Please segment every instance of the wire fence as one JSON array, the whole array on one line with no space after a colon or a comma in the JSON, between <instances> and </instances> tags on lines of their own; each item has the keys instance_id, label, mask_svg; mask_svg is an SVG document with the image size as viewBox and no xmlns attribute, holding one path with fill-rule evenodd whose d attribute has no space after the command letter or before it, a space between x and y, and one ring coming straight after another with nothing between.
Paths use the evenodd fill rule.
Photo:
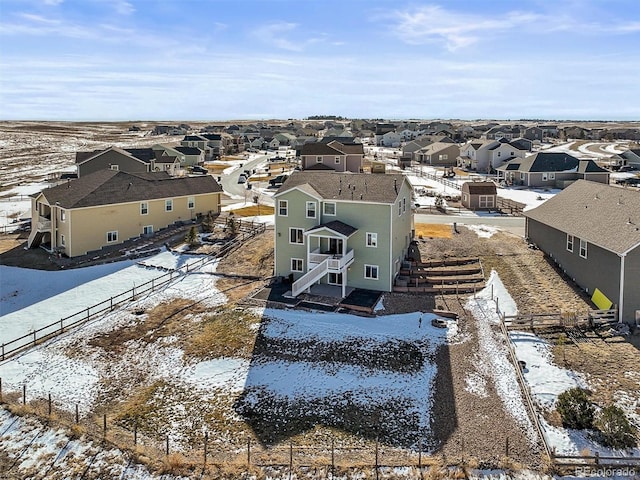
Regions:
<instances>
[{"instance_id":1,"label":"wire fence","mask_svg":"<svg viewBox=\"0 0 640 480\"><path fill-rule=\"evenodd\" d=\"M29 414L43 421L42 429L29 433L34 435L30 444L38 444L37 440L46 434L47 427L57 429L61 427L75 437L82 435L85 441L100 446L100 450L108 450L114 447L139 457L146 457L152 461L179 455L179 467L201 468L203 473L212 473L226 465L246 470L255 467L285 468L292 472L296 469L320 469L330 477L346 469L370 470L375 478L383 469L408 468L421 472L431 467L443 465L447 460L438 455L430 454L428 444L419 442L415 447L401 447L391 446L373 438L359 441L357 447L338 436L328 435L314 444L310 442L301 443L295 439L284 440L274 445L266 445L250 432L239 433L232 439L223 439L218 434L203 427L197 429L188 436L188 441L160 431L151 432L145 424L106 410L96 412L84 410L78 403L72 403L54 398L50 394L46 397L29 397L29 388L25 384L20 391L3 391L2 381L0 377L0 403L16 415ZM49 461L54 462L61 455L54 451ZM461 457L450 461L465 463L464 452ZM40 466L41 471L52 469L53 464ZM28 445L19 455L30 455ZM58 449L66 454L66 445L57 445Z\"/></svg>"},{"instance_id":2,"label":"wire fence","mask_svg":"<svg viewBox=\"0 0 640 480\"><path fill-rule=\"evenodd\" d=\"M27 348L32 347L72 329L115 309L124 304L135 300L140 296L152 292L166 285L182 275L201 267L215 260L210 257L203 257L177 270L172 270L156 278L113 296L105 300L89 306L84 309L62 318L14 339L4 343L0 347L0 361L3 361L17 354Z\"/></svg>"}]
</instances>

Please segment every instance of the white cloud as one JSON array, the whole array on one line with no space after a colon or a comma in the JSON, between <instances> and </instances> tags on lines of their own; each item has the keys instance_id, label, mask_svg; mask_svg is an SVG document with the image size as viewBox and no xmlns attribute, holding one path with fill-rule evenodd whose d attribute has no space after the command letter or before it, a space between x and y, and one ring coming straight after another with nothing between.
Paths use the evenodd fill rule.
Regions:
<instances>
[{"instance_id":1,"label":"white cloud","mask_svg":"<svg viewBox=\"0 0 640 480\"><path fill-rule=\"evenodd\" d=\"M481 36L492 33L508 31L523 25L531 24L539 20L540 16L536 14L524 12L509 12L505 14L486 16L455 12L436 5L429 5L415 9L395 12L397 23L394 28L396 34L404 41L411 44L436 43L443 42L451 52L478 42Z\"/></svg>"},{"instance_id":2,"label":"white cloud","mask_svg":"<svg viewBox=\"0 0 640 480\"><path fill-rule=\"evenodd\" d=\"M285 37L285 34L291 32L296 29L297 25L298 24L285 22L278 22L261 27L255 30L254 35L260 38L264 42L285 50L294 51L302 51L303 47L301 43L292 41Z\"/></svg>"}]
</instances>

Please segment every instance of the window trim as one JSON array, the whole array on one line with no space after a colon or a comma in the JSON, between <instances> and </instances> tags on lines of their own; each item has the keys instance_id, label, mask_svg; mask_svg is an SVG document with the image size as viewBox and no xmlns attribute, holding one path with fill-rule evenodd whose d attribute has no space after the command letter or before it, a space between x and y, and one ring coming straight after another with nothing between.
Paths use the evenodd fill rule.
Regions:
<instances>
[{"instance_id":1,"label":"window trim","mask_svg":"<svg viewBox=\"0 0 640 480\"><path fill-rule=\"evenodd\" d=\"M107 231L106 233L106 237L107 243L117 243L118 241L118 231L116 230L114 231Z\"/></svg>"},{"instance_id":2,"label":"window trim","mask_svg":"<svg viewBox=\"0 0 640 480\"><path fill-rule=\"evenodd\" d=\"M340 158L341 157L337 156L335 158L335 164L339 164L341 163Z\"/></svg>"},{"instance_id":3,"label":"window trim","mask_svg":"<svg viewBox=\"0 0 640 480\"><path fill-rule=\"evenodd\" d=\"M62 247L66 247L65 239L65 235L64 234L60 234L60 246Z\"/></svg>"},{"instance_id":4,"label":"window trim","mask_svg":"<svg viewBox=\"0 0 640 480\"><path fill-rule=\"evenodd\" d=\"M192 197L187 197L187 209L192 210L196 209L195 208L195 197L191 196Z\"/></svg>"},{"instance_id":5,"label":"window trim","mask_svg":"<svg viewBox=\"0 0 640 480\"><path fill-rule=\"evenodd\" d=\"M289 227L289 244L296 245L304 245L304 230L303 228L295 227ZM300 233L300 238L303 240L300 242L296 242L298 241L293 242L292 239L292 235L294 231L299 231ZM296 239L297 241L298 237L296 234Z\"/></svg>"},{"instance_id":6,"label":"window trim","mask_svg":"<svg viewBox=\"0 0 640 480\"><path fill-rule=\"evenodd\" d=\"M579 256L582 258L587 259L588 255L588 243L586 240L580 239L579 248Z\"/></svg>"},{"instance_id":7,"label":"window trim","mask_svg":"<svg viewBox=\"0 0 640 480\"><path fill-rule=\"evenodd\" d=\"M323 215L330 216L336 216L337 214L337 206L336 202L324 202L323 205ZM333 213L328 213L326 207L329 205L333 205Z\"/></svg>"},{"instance_id":8,"label":"window trim","mask_svg":"<svg viewBox=\"0 0 640 480\"><path fill-rule=\"evenodd\" d=\"M173 199L166 199L165 202L165 212L172 212L173 210Z\"/></svg>"},{"instance_id":9,"label":"window trim","mask_svg":"<svg viewBox=\"0 0 640 480\"><path fill-rule=\"evenodd\" d=\"M313 201L307 201L305 204L305 214L306 218L317 218L317 203ZM312 210L313 215L309 215Z\"/></svg>"},{"instance_id":10,"label":"window trim","mask_svg":"<svg viewBox=\"0 0 640 480\"><path fill-rule=\"evenodd\" d=\"M141 202L140 205L140 215L148 215L149 211L149 206L148 202Z\"/></svg>"},{"instance_id":11,"label":"window trim","mask_svg":"<svg viewBox=\"0 0 640 480\"><path fill-rule=\"evenodd\" d=\"M66 210L61 208L59 211L60 213L60 221L62 222L66 222Z\"/></svg>"},{"instance_id":12,"label":"window trim","mask_svg":"<svg viewBox=\"0 0 640 480\"><path fill-rule=\"evenodd\" d=\"M567 251L572 252L574 252L574 248L575 238L573 235L567 234L566 243L566 247Z\"/></svg>"},{"instance_id":13,"label":"window trim","mask_svg":"<svg viewBox=\"0 0 640 480\"><path fill-rule=\"evenodd\" d=\"M365 264L364 267L364 278L368 280L379 280L379 266L377 265ZM375 271L375 276L369 275L367 273L368 268L370 270L370 274L371 274Z\"/></svg>"},{"instance_id":14,"label":"window trim","mask_svg":"<svg viewBox=\"0 0 640 480\"><path fill-rule=\"evenodd\" d=\"M378 247L377 236L377 232L366 232L365 235L365 246L371 248L376 248Z\"/></svg>"},{"instance_id":15,"label":"window trim","mask_svg":"<svg viewBox=\"0 0 640 480\"><path fill-rule=\"evenodd\" d=\"M290 265L291 272L303 272L304 266L304 259L300 258L291 258ZM294 268L294 262L299 262L300 268L301 269L298 269Z\"/></svg>"},{"instance_id":16,"label":"window trim","mask_svg":"<svg viewBox=\"0 0 640 480\"><path fill-rule=\"evenodd\" d=\"M288 200L278 200L278 216L287 217L288 215ZM281 212L285 211L284 212L284 213Z\"/></svg>"},{"instance_id":17,"label":"window trim","mask_svg":"<svg viewBox=\"0 0 640 480\"><path fill-rule=\"evenodd\" d=\"M143 227L143 235L151 235L154 233L153 226L154 225L146 225L144 226ZM149 232L145 231L148 229L152 230Z\"/></svg>"}]
</instances>

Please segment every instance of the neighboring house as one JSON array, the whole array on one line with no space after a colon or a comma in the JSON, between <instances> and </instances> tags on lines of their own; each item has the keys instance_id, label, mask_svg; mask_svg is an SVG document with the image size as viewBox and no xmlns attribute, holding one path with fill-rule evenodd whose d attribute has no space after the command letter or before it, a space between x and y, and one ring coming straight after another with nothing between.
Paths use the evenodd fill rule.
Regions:
<instances>
[{"instance_id":1,"label":"neighboring house","mask_svg":"<svg viewBox=\"0 0 640 480\"><path fill-rule=\"evenodd\" d=\"M394 174L356 174L301 171L293 173L275 194L275 275L292 280L292 295L296 296L317 283L341 286L342 297L346 296L348 288L359 288L380 291L392 291L394 280L406 255L412 237L413 217L411 206L412 187L404 175Z\"/></svg>"},{"instance_id":2,"label":"neighboring house","mask_svg":"<svg viewBox=\"0 0 640 480\"><path fill-rule=\"evenodd\" d=\"M579 180L534 209L523 212L526 219L526 237L549 256L578 285L592 297L597 288L604 296L594 299L602 309L610 308L611 304L619 306L619 321L640 324L640 192L587 181Z\"/></svg>"},{"instance_id":3,"label":"neighboring house","mask_svg":"<svg viewBox=\"0 0 640 480\"><path fill-rule=\"evenodd\" d=\"M520 148L520 144L515 141L509 141L505 139L499 140L478 140L472 141L460 147L460 157L458 163L461 167L481 172L491 172L507 161L514 158L523 158L526 154L526 150Z\"/></svg>"},{"instance_id":4,"label":"neighboring house","mask_svg":"<svg viewBox=\"0 0 640 480\"><path fill-rule=\"evenodd\" d=\"M543 139L544 133L542 129L538 127L534 126L533 127L529 127L524 130L522 137L529 140L541 142Z\"/></svg>"},{"instance_id":5,"label":"neighboring house","mask_svg":"<svg viewBox=\"0 0 640 480\"><path fill-rule=\"evenodd\" d=\"M504 138L511 140L517 138L521 136L520 129L518 126L497 126L489 129L484 135L485 138L491 140L498 140Z\"/></svg>"},{"instance_id":6,"label":"neighboring house","mask_svg":"<svg viewBox=\"0 0 640 480\"><path fill-rule=\"evenodd\" d=\"M616 162L616 165L623 166L630 166L640 170L640 149L630 149L614 156L613 158Z\"/></svg>"},{"instance_id":7,"label":"neighboring house","mask_svg":"<svg viewBox=\"0 0 640 480\"><path fill-rule=\"evenodd\" d=\"M498 168L498 178L503 180L508 184L521 185L532 187L562 188L579 179L583 179L608 184L610 172L600 167L592 160L580 160L568 154L562 153L540 152L528 157L511 160Z\"/></svg>"},{"instance_id":8,"label":"neighboring house","mask_svg":"<svg viewBox=\"0 0 640 480\"><path fill-rule=\"evenodd\" d=\"M464 182L461 189L461 202L464 207L473 210L482 210L495 208L497 203L497 188L495 183L491 181L481 181L477 182Z\"/></svg>"},{"instance_id":9,"label":"neighboring house","mask_svg":"<svg viewBox=\"0 0 640 480\"><path fill-rule=\"evenodd\" d=\"M303 144L300 151L301 164L302 170L329 170L339 172L350 172L359 173L362 168L362 164L364 156L364 150L363 145L354 143L344 144L334 140L327 144L320 142L313 142Z\"/></svg>"},{"instance_id":10,"label":"neighboring house","mask_svg":"<svg viewBox=\"0 0 640 480\"><path fill-rule=\"evenodd\" d=\"M201 150L205 153L205 158L210 158L212 154L212 150L209 144L209 140L203 135L188 135L183 138L180 144L184 147L188 147L197 148Z\"/></svg>"},{"instance_id":11,"label":"neighboring house","mask_svg":"<svg viewBox=\"0 0 640 480\"><path fill-rule=\"evenodd\" d=\"M131 148L123 149L116 147L111 147L105 150L99 150L91 152L76 152L76 164L78 177L82 177L98 171L107 169L132 173L136 172L141 173L159 171L167 171L174 176L179 173L180 162L179 159L170 155L166 155L164 150L155 150L152 148Z\"/></svg>"},{"instance_id":12,"label":"neighboring house","mask_svg":"<svg viewBox=\"0 0 640 480\"><path fill-rule=\"evenodd\" d=\"M393 147L395 148L401 145L402 139L401 135L395 131L391 131L384 134L380 137L379 143L376 144L380 146Z\"/></svg>"},{"instance_id":13,"label":"neighboring house","mask_svg":"<svg viewBox=\"0 0 640 480\"><path fill-rule=\"evenodd\" d=\"M407 162L414 160L414 154L421 149L432 143L434 143L432 139L428 137L423 137L410 141L403 145L401 159Z\"/></svg>"},{"instance_id":14,"label":"neighboring house","mask_svg":"<svg viewBox=\"0 0 640 480\"><path fill-rule=\"evenodd\" d=\"M460 148L455 144L443 142L436 142L422 148L414 153L414 157L416 161L432 166L442 166L447 167L456 166L458 158L460 154Z\"/></svg>"},{"instance_id":15,"label":"neighboring house","mask_svg":"<svg viewBox=\"0 0 640 480\"><path fill-rule=\"evenodd\" d=\"M133 173L104 169L44 190L32 196L32 230L28 240L28 248L43 246L48 250L62 253L70 257L83 255L106 246L118 244L128 239L150 234L179 221L189 221L209 212L220 213L221 186L209 175L194 177L172 177L165 172L149 173Z\"/></svg>"},{"instance_id":16,"label":"neighboring house","mask_svg":"<svg viewBox=\"0 0 640 480\"><path fill-rule=\"evenodd\" d=\"M205 152L199 148L195 147L176 146L175 150L179 152L182 156L181 161L182 166L188 167L203 164L205 160Z\"/></svg>"}]
</instances>

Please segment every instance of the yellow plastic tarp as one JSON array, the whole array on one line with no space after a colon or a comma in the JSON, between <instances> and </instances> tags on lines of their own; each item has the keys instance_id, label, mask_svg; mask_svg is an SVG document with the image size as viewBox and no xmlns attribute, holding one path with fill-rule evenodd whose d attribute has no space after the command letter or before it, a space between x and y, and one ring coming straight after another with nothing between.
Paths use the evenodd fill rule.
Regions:
<instances>
[{"instance_id":1,"label":"yellow plastic tarp","mask_svg":"<svg viewBox=\"0 0 640 480\"><path fill-rule=\"evenodd\" d=\"M600 290L596 288L591 299L594 304L601 310L607 310L611 308L614 303L608 299Z\"/></svg>"}]
</instances>

